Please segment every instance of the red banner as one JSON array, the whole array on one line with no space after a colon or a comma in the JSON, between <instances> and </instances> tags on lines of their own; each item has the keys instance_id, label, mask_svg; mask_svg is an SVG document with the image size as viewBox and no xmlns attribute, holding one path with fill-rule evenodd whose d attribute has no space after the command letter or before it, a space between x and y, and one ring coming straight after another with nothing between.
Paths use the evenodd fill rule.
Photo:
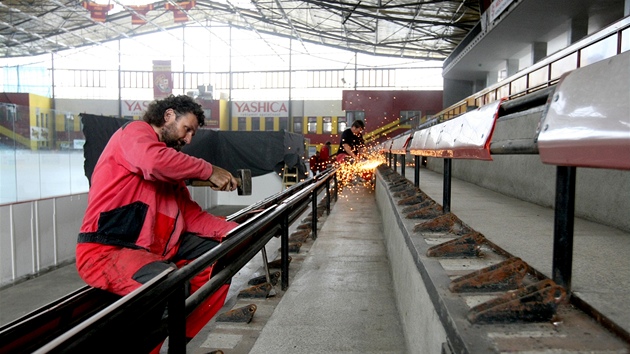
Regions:
<instances>
[{"instance_id":1,"label":"red banner","mask_svg":"<svg viewBox=\"0 0 630 354\"><path fill-rule=\"evenodd\" d=\"M152 4L148 4L146 5L129 5L129 6L133 11L131 12L132 24L133 25L142 25L146 24L146 20L145 19L148 12L154 9L154 5Z\"/></svg>"},{"instance_id":2,"label":"red banner","mask_svg":"<svg viewBox=\"0 0 630 354\"><path fill-rule=\"evenodd\" d=\"M170 60L153 60L153 77L154 95L154 99L159 99L164 98L172 94L173 82L171 70L171 64Z\"/></svg>"},{"instance_id":3,"label":"red banner","mask_svg":"<svg viewBox=\"0 0 630 354\"><path fill-rule=\"evenodd\" d=\"M103 5L90 1L85 1L81 3L83 7L90 11L90 15L93 20L99 22L105 22L107 17L108 12L113 9L114 5L113 4Z\"/></svg>"}]
</instances>

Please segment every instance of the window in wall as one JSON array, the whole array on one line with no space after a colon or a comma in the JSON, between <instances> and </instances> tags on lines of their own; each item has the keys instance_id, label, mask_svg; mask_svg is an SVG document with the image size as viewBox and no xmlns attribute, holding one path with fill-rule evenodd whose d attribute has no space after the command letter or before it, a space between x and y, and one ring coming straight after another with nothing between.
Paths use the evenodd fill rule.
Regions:
<instances>
[{"instance_id":1,"label":"window in wall","mask_svg":"<svg viewBox=\"0 0 630 354\"><path fill-rule=\"evenodd\" d=\"M338 134L339 134L343 133L344 129L345 131L347 127L347 116L345 117L338 117Z\"/></svg>"},{"instance_id":2,"label":"window in wall","mask_svg":"<svg viewBox=\"0 0 630 354\"><path fill-rule=\"evenodd\" d=\"M274 129L274 117L265 117L265 131L273 131Z\"/></svg>"},{"instance_id":3,"label":"window in wall","mask_svg":"<svg viewBox=\"0 0 630 354\"><path fill-rule=\"evenodd\" d=\"M246 117L238 117L238 131L245 131L246 129Z\"/></svg>"},{"instance_id":4,"label":"window in wall","mask_svg":"<svg viewBox=\"0 0 630 354\"><path fill-rule=\"evenodd\" d=\"M67 113L65 114L64 125L64 131L68 132L73 130L74 124L74 117L72 113Z\"/></svg>"},{"instance_id":5,"label":"window in wall","mask_svg":"<svg viewBox=\"0 0 630 354\"><path fill-rule=\"evenodd\" d=\"M421 111L401 111L400 114L400 120L401 124L408 124L412 126L413 127L417 127L420 123L421 115Z\"/></svg>"},{"instance_id":6,"label":"window in wall","mask_svg":"<svg viewBox=\"0 0 630 354\"><path fill-rule=\"evenodd\" d=\"M316 134L317 132L317 117L308 117L308 129L307 133L312 134Z\"/></svg>"},{"instance_id":7,"label":"window in wall","mask_svg":"<svg viewBox=\"0 0 630 354\"><path fill-rule=\"evenodd\" d=\"M508 69L502 69L498 71L498 75L497 82L499 82L507 78L508 77L507 70Z\"/></svg>"},{"instance_id":8,"label":"window in wall","mask_svg":"<svg viewBox=\"0 0 630 354\"><path fill-rule=\"evenodd\" d=\"M260 117L252 117L252 131L260 131Z\"/></svg>"},{"instance_id":9,"label":"window in wall","mask_svg":"<svg viewBox=\"0 0 630 354\"><path fill-rule=\"evenodd\" d=\"M325 134L330 134L332 131L332 117L323 117L323 122L322 133Z\"/></svg>"},{"instance_id":10,"label":"window in wall","mask_svg":"<svg viewBox=\"0 0 630 354\"><path fill-rule=\"evenodd\" d=\"M303 129L302 125L303 121L303 117L293 117L293 131L294 133L303 134Z\"/></svg>"},{"instance_id":11,"label":"window in wall","mask_svg":"<svg viewBox=\"0 0 630 354\"><path fill-rule=\"evenodd\" d=\"M279 129L282 130L288 131L288 117L280 117L279 120Z\"/></svg>"},{"instance_id":12,"label":"window in wall","mask_svg":"<svg viewBox=\"0 0 630 354\"><path fill-rule=\"evenodd\" d=\"M15 121L16 117L16 107L13 105L7 104L9 105L7 105L0 103L0 121L13 122Z\"/></svg>"},{"instance_id":13,"label":"window in wall","mask_svg":"<svg viewBox=\"0 0 630 354\"><path fill-rule=\"evenodd\" d=\"M351 126L354 121L359 120L363 120L365 123L365 112L363 111L347 111L346 114L346 122L347 126ZM346 129L345 127L344 130Z\"/></svg>"}]
</instances>

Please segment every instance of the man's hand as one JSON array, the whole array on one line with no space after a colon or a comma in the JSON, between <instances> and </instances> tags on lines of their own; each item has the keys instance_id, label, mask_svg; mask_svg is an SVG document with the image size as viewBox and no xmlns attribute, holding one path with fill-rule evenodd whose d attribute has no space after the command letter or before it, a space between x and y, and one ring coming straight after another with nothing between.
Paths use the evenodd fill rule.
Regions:
<instances>
[{"instance_id":1,"label":"man's hand","mask_svg":"<svg viewBox=\"0 0 630 354\"><path fill-rule=\"evenodd\" d=\"M212 183L211 189L219 191L232 191L236 189L238 185L238 182L234 176L226 170L217 166L213 166L213 172L208 180Z\"/></svg>"}]
</instances>

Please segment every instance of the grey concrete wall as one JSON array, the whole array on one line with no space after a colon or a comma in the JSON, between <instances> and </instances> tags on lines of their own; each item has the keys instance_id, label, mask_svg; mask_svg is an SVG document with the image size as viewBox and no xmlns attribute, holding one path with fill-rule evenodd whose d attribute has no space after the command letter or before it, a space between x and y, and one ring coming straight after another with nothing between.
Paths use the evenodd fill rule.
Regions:
<instances>
[{"instance_id":1,"label":"grey concrete wall","mask_svg":"<svg viewBox=\"0 0 630 354\"><path fill-rule=\"evenodd\" d=\"M383 229L388 231L384 235L392 276L398 311L405 334L406 345L410 353L425 354L442 354L442 346L447 340L446 333L428 293L425 283L402 233L401 227L398 223L395 209L390 204L389 190L379 185L376 189L376 196L377 204L380 210L383 223Z\"/></svg>"},{"instance_id":2,"label":"grey concrete wall","mask_svg":"<svg viewBox=\"0 0 630 354\"><path fill-rule=\"evenodd\" d=\"M556 166L543 164L538 155L493 155L493 161L485 161L456 159L452 160L452 176L459 179L526 201L552 208L555 204ZM588 168L577 168L576 177L576 193L575 216L630 232L630 171ZM500 118L497 122L492 140L493 145L509 141L530 141L536 136L536 129L542 114L542 107ZM443 159L428 158L428 168L437 172L443 172Z\"/></svg>"}]
</instances>

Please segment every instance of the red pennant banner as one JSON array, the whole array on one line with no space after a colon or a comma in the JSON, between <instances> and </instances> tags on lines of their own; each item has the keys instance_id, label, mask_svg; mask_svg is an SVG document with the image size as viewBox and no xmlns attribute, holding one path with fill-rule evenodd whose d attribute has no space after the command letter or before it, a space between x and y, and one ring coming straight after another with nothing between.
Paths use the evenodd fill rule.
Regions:
<instances>
[{"instance_id":1,"label":"red pennant banner","mask_svg":"<svg viewBox=\"0 0 630 354\"><path fill-rule=\"evenodd\" d=\"M160 99L169 96L172 92L173 86L173 82L171 70L171 60L153 60L153 77L154 95L154 99Z\"/></svg>"}]
</instances>

